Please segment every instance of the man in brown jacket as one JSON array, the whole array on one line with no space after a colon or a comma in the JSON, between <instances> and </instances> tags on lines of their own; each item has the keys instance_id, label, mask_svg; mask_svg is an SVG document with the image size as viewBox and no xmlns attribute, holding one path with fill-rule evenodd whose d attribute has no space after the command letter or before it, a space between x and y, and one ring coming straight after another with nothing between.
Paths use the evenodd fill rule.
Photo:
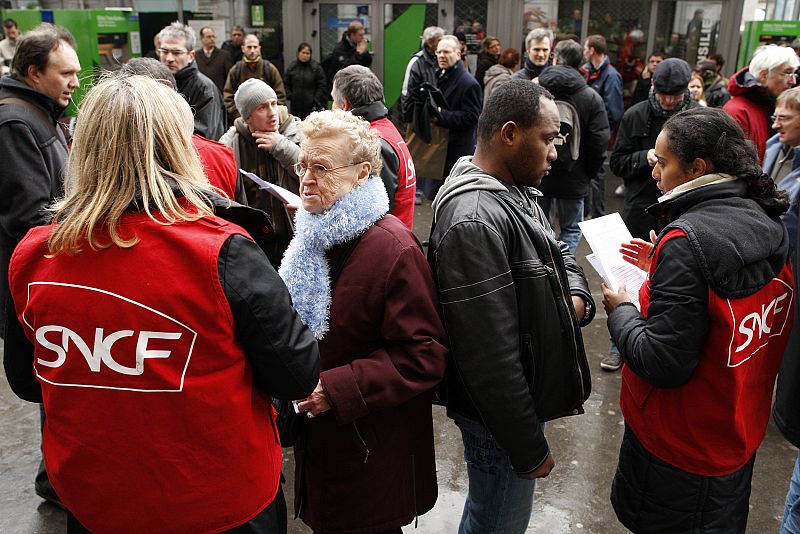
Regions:
<instances>
[{"instance_id":1,"label":"man in brown jacket","mask_svg":"<svg viewBox=\"0 0 800 534\"><path fill-rule=\"evenodd\" d=\"M258 36L249 33L244 39L242 49L244 54L241 61L237 62L229 71L223 91L225 106L231 118L236 118L240 116L234 101L234 96L240 85L245 81L253 78L262 80L276 92L278 105L285 105L286 97L283 80L279 71L270 61L261 57L261 48Z\"/></svg>"}]
</instances>

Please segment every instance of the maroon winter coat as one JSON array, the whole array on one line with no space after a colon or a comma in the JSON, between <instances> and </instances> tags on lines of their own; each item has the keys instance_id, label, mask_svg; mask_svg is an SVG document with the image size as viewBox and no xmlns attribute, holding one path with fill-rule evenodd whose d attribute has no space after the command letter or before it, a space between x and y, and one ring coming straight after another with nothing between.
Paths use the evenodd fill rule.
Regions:
<instances>
[{"instance_id":1,"label":"maroon winter coat","mask_svg":"<svg viewBox=\"0 0 800 534\"><path fill-rule=\"evenodd\" d=\"M431 406L432 390L443 378L447 350L444 330L439 314L439 302L428 264L416 239L398 218L388 214L365 233L348 260L333 290L328 333L320 343L321 381L333 409L309 420L295 447L296 468L295 511L316 532L382 532L405 525L432 508L437 497ZM333 272L343 249L341 244L330 251L329 264Z\"/></svg>"}]
</instances>

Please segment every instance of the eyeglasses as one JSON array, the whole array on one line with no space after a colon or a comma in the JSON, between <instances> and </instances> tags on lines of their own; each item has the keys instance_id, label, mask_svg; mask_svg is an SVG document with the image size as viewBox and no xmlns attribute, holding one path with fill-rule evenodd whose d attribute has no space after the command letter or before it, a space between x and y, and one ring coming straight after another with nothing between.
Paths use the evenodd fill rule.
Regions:
<instances>
[{"instance_id":1,"label":"eyeglasses","mask_svg":"<svg viewBox=\"0 0 800 534\"><path fill-rule=\"evenodd\" d=\"M188 50L176 49L171 49L159 48L158 51L160 55L166 56L172 54L173 56L178 57L188 53Z\"/></svg>"},{"instance_id":2,"label":"eyeglasses","mask_svg":"<svg viewBox=\"0 0 800 534\"><path fill-rule=\"evenodd\" d=\"M770 118L772 122L777 123L784 123L792 120L797 116L795 115L771 115Z\"/></svg>"},{"instance_id":3,"label":"eyeglasses","mask_svg":"<svg viewBox=\"0 0 800 534\"><path fill-rule=\"evenodd\" d=\"M357 165L364 162L358 162L334 168L327 168L320 164L316 163L309 166L302 162L298 162L293 165L293 169L296 175L302 178L308 170L316 178L326 178L328 173L350 167Z\"/></svg>"},{"instance_id":4,"label":"eyeglasses","mask_svg":"<svg viewBox=\"0 0 800 534\"><path fill-rule=\"evenodd\" d=\"M794 71L781 71L777 73L785 77L790 78L798 76L797 72L793 70Z\"/></svg>"}]
</instances>

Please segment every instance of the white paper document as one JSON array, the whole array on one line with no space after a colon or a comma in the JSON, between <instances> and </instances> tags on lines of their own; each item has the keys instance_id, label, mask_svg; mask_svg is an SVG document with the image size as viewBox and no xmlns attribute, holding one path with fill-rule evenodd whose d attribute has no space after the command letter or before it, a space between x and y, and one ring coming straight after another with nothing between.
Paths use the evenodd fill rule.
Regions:
<instances>
[{"instance_id":1,"label":"white paper document","mask_svg":"<svg viewBox=\"0 0 800 534\"><path fill-rule=\"evenodd\" d=\"M628 295L639 310L640 308L638 299L640 286L646 281L647 273L624 260L620 250L622 244L631 241L632 236L617 212L605 216L578 223L593 252L587 259L611 289L617 291L621 285L625 285Z\"/></svg>"},{"instance_id":2,"label":"white paper document","mask_svg":"<svg viewBox=\"0 0 800 534\"><path fill-rule=\"evenodd\" d=\"M266 181L254 174L240 169L240 172L254 182L260 187L268 192L280 200L284 203L299 207L301 204L301 200L299 196L286 189Z\"/></svg>"}]
</instances>

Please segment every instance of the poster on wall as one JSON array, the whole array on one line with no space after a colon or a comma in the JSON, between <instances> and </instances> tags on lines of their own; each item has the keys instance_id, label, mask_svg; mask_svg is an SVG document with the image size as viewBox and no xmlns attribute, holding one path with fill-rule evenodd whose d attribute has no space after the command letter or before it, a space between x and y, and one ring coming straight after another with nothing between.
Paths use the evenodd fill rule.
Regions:
<instances>
[{"instance_id":1,"label":"poster on wall","mask_svg":"<svg viewBox=\"0 0 800 534\"><path fill-rule=\"evenodd\" d=\"M693 65L703 60L716 49L719 33L719 27L722 9L722 2L677 1L673 27L672 40L677 35L679 40L683 40L686 51L684 56L687 62Z\"/></svg>"}]
</instances>

